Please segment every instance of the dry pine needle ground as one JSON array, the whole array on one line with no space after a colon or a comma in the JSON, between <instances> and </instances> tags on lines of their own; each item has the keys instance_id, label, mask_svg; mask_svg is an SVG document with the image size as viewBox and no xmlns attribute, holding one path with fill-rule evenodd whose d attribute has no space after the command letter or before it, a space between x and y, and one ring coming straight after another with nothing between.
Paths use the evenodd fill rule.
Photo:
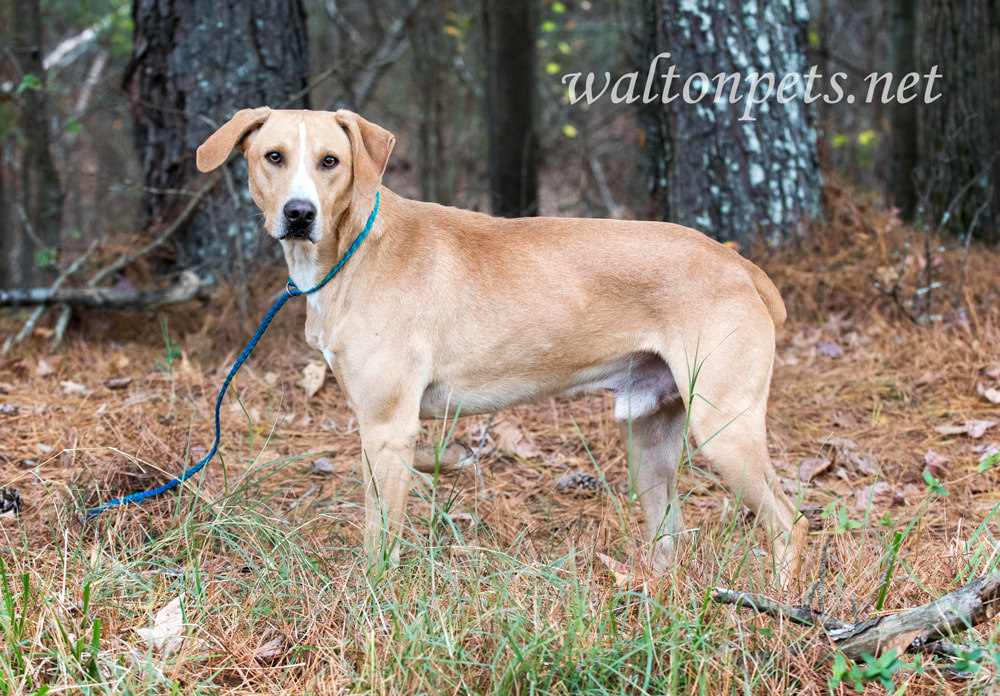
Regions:
<instances>
[{"instance_id":1,"label":"dry pine needle ground","mask_svg":"<svg viewBox=\"0 0 1000 696\"><path fill-rule=\"evenodd\" d=\"M662 582L645 576L638 511L629 501L628 467L607 398L555 399L501 413L483 440L486 417L428 426L429 442L451 435L483 449L481 473L444 478L435 489L419 485L410 506L410 541L401 567L372 578L360 558L360 444L352 416L331 376L310 398L305 371L320 359L302 341L303 306L292 303L275 322L222 408L223 452L186 491L81 524L81 512L104 499L159 484L203 456L212 442L211 412L220 382L252 326L222 289L213 302L173 308L154 317L86 311L57 354L46 353L45 330L0 364L0 485L20 494L20 512L0 515L5 541L1 693L33 693L43 686L197 692L534 693L701 691L705 693L829 693L854 687L835 685L817 634L727 608L705 608L704 591L712 585L768 590L752 521L696 458L683 474L684 514L695 538L673 577ZM903 534L881 612L922 604L997 566L998 466L988 466L1000 443L1000 407L990 399L1000 393L1000 257L974 247L967 264L959 312L953 308L963 258L960 244L935 242L927 259L921 236L831 186L830 221L794 249L759 259L786 297L791 319L780 333L769 414L773 460L813 523L805 583L825 572L813 602L849 621L871 615L896 532ZM901 668L891 675L911 693L960 693L989 688L998 629L989 623L965 636L988 652L979 673L962 679L929 665L922 675ZM248 303L256 316L283 281L276 273ZM928 265L941 287L928 306L912 292L926 283ZM154 630L175 620L174 644L157 643L143 629ZM17 314L0 314L0 335L20 328ZM885 692L875 679L865 692Z\"/></svg>"}]
</instances>

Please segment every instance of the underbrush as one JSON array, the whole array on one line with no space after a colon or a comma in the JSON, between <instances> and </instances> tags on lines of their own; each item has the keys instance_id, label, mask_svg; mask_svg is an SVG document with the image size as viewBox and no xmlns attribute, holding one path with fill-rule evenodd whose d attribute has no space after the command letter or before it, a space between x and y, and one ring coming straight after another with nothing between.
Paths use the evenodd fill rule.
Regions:
<instances>
[{"instance_id":1,"label":"underbrush","mask_svg":"<svg viewBox=\"0 0 1000 696\"><path fill-rule=\"evenodd\" d=\"M80 529L53 529L48 545L36 549L8 533L10 546L4 554L0 694L35 693L68 689L85 693L450 693L489 694L830 693L834 667L821 633L710 602L711 587L737 585L766 591L766 562L759 561L755 533L739 520L704 525L672 576L660 580L646 576L634 540L619 543L615 561L602 561L584 540L555 539L551 554L541 555L529 533L502 538L467 509L447 509L447 484L435 495L416 500L400 566L367 567L354 543L345 546L322 517L300 523L273 506L256 482L221 500L185 493L169 501L171 523L152 534L148 516L161 512L120 511ZM850 620L862 599L876 595L890 557L896 561L887 606L924 601L944 579L936 559L921 558L915 524L901 545L875 524L860 522L846 530L827 524L813 546L822 544L826 567L819 600L826 612ZM900 663L886 675L896 687L963 693L986 692L1000 649L994 629L964 637L986 653L983 666L974 673L944 675L928 657L919 665ZM972 531L955 584L996 566L994 524ZM157 612L178 599L180 613L172 622Z\"/></svg>"}]
</instances>

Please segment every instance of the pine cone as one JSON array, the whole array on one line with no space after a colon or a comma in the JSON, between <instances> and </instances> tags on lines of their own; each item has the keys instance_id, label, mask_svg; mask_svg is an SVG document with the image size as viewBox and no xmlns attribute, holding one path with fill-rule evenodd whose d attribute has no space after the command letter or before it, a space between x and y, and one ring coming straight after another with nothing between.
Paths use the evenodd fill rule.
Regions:
<instances>
[{"instance_id":1,"label":"pine cone","mask_svg":"<svg viewBox=\"0 0 1000 696\"><path fill-rule=\"evenodd\" d=\"M10 488L0 488L0 513L4 513L10 511L17 513L20 509L21 505L21 501L19 493L16 489Z\"/></svg>"},{"instance_id":2,"label":"pine cone","mask_svg":"<svg viewBox=\"0 0 1000 696\"><path fill-rule=\"evenodd\" d=\"M600 490L602 487L601 483L596 477L589 473L581 471L576 471L558 478L555 482L555 487L565 492L591 492Z\"/></svg>"}]
</instances>

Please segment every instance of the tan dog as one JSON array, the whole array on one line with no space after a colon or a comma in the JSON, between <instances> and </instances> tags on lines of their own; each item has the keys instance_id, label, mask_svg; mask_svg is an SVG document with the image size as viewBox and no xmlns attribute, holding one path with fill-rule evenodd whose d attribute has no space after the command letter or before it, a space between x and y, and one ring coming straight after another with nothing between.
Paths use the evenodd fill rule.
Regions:
<instances>
[{"instance_id":1,"label":"tan dog","mask_svg":"<svg viewBox=\"0 0 1000 696\"><path fill-rule=\"evenodd\" d=\"M387 131L350 112L273 111L264 107L240 111L197 150L198 169L209 172L223 164L233 149L241 149L249 164L249 188L270 234L282 244L292 280L303 290L321 281L363 229L380 191L380 206L370 234L337 277L308 299L306 339L323 353L358 419L367 474L365 543L373 554L397 547L385 534L398 534L413 470L434 470L433 450L415 447L422 418L482 414L558 393L608 388L616 396L615 415L631 438L635 483L646 517L654 569L664 571L670 566L683 524L675 493L687 422L695 442L730 488L765 522L785 581L796 574L808 527L781 489L768 455L765 418L777 327L786 319L783 301L765 273L732 250L691 229L665 223L559 218L499 219L473 212L404 199L380 185L395 138ZM460 466L460 451L450 450L444 465Z\"/></svg>"}]
</instances>

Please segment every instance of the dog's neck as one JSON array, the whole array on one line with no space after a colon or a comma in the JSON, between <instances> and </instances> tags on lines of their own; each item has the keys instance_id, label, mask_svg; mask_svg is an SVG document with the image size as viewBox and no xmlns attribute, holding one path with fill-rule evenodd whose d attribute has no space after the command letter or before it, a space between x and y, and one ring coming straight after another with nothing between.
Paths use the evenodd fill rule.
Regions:
<instances>
[{"instance_id":1,"label":"dog's neck","mask_svg":"<svg viewBox=\"0 0 1000 696\"><path fill-rule=\"evenodd\" d=\"M299 240L280 240L291 279L300 290L308 290L320 282L346 253L350 246L364 229L374 204L374 198L372 201L354 202L329 225L333 233L326 235L317 243ZM355 253L355 256L363 256L364 248L372 245L381 232L381 227L376 219L366 239Z\"/></svg>"},{"instance_id":2,"label":"dog's neck","mask_svg":"<svg viewBox=\"0 0 1000 696\"><path fill-rule=\"evenodd\" d=\"M314 243L297 240L281 240L281 242L289 272L289 277L300 290L307 290L315 286L322 278L324 273L319 263L319 251Z\"/></svg>"}]
</instances>

